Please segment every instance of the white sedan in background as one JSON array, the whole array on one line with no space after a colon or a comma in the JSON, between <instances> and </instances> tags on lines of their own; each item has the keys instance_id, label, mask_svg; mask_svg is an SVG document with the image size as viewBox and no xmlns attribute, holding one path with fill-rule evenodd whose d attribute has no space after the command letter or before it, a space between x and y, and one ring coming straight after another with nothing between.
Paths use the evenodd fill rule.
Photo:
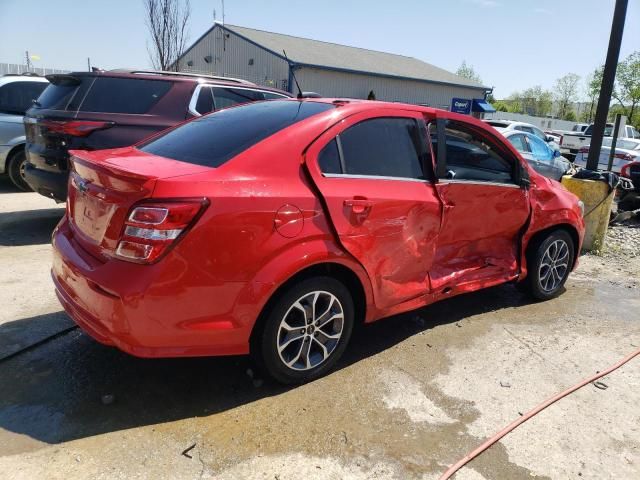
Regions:
<instances>
[{"instance_id":1,"label":"white sedan in background","mask_svg":"<svg viewBox=\"0 0 640 480\"><path fill-rule=\"evenodd\" d=\"M482 120L500 131L516 131L525 132L533 135L545 142L554 150L560 152L560 146L557 141L557 137L552 135L547 134L538 127L528 123L509 120L502 120L487 119Z\"/></svg>"},{"instance_id":2,"label":"white sedan in background","mask_svg":"<svg viewBox=\"0 0 640 480\"><path fill-rule=\"evenodd\" d=\"M640 160L640 139L618 138L613 158L612 171L619 174L623 166L631 162ZM603 138L602 146L599 158L598 170L607 170L613 137ZM590 146L580 148L575 158L574 165L586 168L587 160Z\"/></svg>"}]
</instances>

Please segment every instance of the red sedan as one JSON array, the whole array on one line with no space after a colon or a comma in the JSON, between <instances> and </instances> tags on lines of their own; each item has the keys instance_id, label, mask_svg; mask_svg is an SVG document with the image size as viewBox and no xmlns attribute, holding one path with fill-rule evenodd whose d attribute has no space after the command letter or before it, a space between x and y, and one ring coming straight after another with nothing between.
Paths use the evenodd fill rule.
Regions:
<instances>
[{"instance_id":1,"label":"red sedan","mask_svg":"<svg viewBox=\"0 0 640 480\"><path fill-rule=\"evenodd\" d=\"M331 369L347 347L354 324L373 321L450 297L507 282L521 283L539 300L559 295L570 271L575 267L584 232L581 202L556 182L535 173L508 142L476 119L426 107L366 101L308 99L266 101L228 109L183 124L133 147L90 152L73 151L67 213L53 234L54 258L52 274L59 299L70 316L95 339L141 357L209 356L251 353L265 371L280 382L294 383L316 378Z\"/></svg>"}]
</instances>

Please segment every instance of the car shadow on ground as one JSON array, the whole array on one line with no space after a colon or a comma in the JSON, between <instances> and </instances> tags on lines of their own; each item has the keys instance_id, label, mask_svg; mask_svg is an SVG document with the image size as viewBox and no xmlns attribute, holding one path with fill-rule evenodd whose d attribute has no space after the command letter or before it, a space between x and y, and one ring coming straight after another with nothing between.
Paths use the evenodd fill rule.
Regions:
<instances>
[{"instance_id":1,"label":"car shadow on ground","mask_svg":"<svg viewBox=\"0 0 640 480\"><path fill-rule=\"evenodd\" d=\"M54 444L114 431L196 417L204 417L256 401L262 398L283 393L292 388L250 377L247 372L252 366L248 357L193 358L187 359L140 359L125 354L115 349L98 344L79 330L74 330L0 363L0 428L45 442ZM341 369L381 352L416 334L443 324L456 322L477 314L527 304L528 300L508 285L442 301L437 304L383 320L357 330L347 351L337 368ZM28 329L35 321L42 322L41 318L17 320L11 327ZM11 453L12 446L7 446L2 453ZM429 361L427 350L424 361Z\"/></svg>"},{"instance_id":2,"label":"car shadow on ground","mask_svg":"<svg viewBox=\"0 0 640 480\"><path fill-rule=\"evenodd\" d=\"M53 230L64 214L64 208L57 207L37 210L30 210L0 213L0 246L17 246L47 244L51 242L51 235Z\"/></svg>"}]
</instances>

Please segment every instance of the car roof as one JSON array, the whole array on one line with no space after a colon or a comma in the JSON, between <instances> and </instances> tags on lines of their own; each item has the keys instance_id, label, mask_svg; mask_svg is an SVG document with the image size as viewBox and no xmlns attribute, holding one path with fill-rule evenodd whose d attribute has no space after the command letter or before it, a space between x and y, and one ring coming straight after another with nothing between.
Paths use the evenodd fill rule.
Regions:
<instances>
[{"instance_id":1,"label":"car roof","mask_svg":"<svg viewBox=\"0 0 640 480\"><path fill-rule=\"evenodd\" d=\"M433 117L438 117L458 121L477 126L490 132L492 128L484 122L470 115L455 113L448 110L414 104L395 102L375 101L362 99L340 98L330 98L320 97L318 98L309 98L299 99L295 98L272 100L275 101L297 101L327 103L331 103L339 107L343 114L343 118L350 115L375 109L384 110L403 110L427 114ZM325 114L333 114L330 112L325 112Z\"/></svg>"},{"instance_id":2,"label":"car roof","mask_svg":"<svg viewBox=\"0 0 640 480\"><path fill-rule=\"evenodd\" d=\"M18 82L25 82L48 83L49 81L44 77L34 75L12 74L8 74L0 77L0 85L4 85L9 83Z\"/></svg>"},{"instance_id":3,"label":"car roof","mask_svg":"<svg viewBox=\"0 0 640 480\"><path fill-rule=\"evenodd\" d=\"M252 88L281 94L291 96L291 93L275 88L259 85L246 80L234 78L203 74L198 74L179 72L173 72L133 69L116 69L112 70L98 70L90 72L81 71L62 74L58 74L46 75L50 79L62 76L94 76L118 78L149 79L157 80L160 79L175 82L204 83L216 85L231 86L246 88Z\"/></svg>"}]
</instances>

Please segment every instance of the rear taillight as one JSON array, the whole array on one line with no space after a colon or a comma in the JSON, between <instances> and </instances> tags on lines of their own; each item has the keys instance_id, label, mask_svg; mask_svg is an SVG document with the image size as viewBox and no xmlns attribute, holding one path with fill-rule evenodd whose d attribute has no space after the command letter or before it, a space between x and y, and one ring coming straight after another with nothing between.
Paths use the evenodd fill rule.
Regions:
<instances>
[{"instance_id":1,"label":"rear taillight","mask_svg":"<svg viewBox=\"0 0 640 480\"><path fill-rule=\"evenodd\" d=\"M631 171L632 167L640 167L640 162L633 162L625 164L621 169L621 173L620 174L622 177L631 178Z\"/></svg>"},{"instance_id":2,"label":"rear taillight","mask_svg":"<svg viewBox=\"0 0 640 480\"><path fill-rule=\"evenodd\" d=\"M633 158L630 154L624 153L615 153L614 156L619 159L626 160L624 161L629 161L633 160Z\"/></svg>"},{"instance_id":3,"label":"rear taillight","mask_svg":"<svg viewBox=\"0 0 640 480\"><path fill-rule=\"evenodd\" d=\"M165 202L143 203L134 206L129 213L115 254L119 259L140 263L152 263L168 252L197 220L204 211L208 205L208 200L204 199L184 200L172 202Z\"/></svg>"},{"instance_id":4,"label":"rear taillight","mask_svg":"<svg viewBox=\"0 0 640 480\"><path fill-rule=\"evenodd\" d=\"M589 148L587 147L582 147L577 151L580 153L581 153L585 154L589 152Z\"/></svg>"},{"instance_id":5,"label":"rear taillight","mask_svg":"<svg viewBox=\"0 0 640 480\"><path fill-rule=\"evenodd\" d=\"M45 120L42 123L49 131L66 135L81 137L87 136L97 130L101 130L109 128L113 126L115 122L87 121L78 120L66 121L62 121Z\"/></svg>"}]
</instances>

